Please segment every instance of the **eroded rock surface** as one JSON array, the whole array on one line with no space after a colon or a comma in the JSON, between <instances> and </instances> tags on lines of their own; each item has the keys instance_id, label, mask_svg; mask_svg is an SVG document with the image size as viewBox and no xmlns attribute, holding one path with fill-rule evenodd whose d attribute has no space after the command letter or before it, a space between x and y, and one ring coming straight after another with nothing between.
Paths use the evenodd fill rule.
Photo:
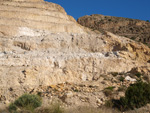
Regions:
<instances>
[{"instance_id":1,"label":"eroded rock surface","mask_svg":"<svg viewBox=\"0 0 150 113\"><path fill-rule=\"evenodd\" d=\"M53 3L45 2L42 0L1 0L0 3L0 35L7 36L7 35L14 36L28 35L29 36L40 36L44 29L45 30L49 32L55 33L59 32L78 33L80 33L84 31L75 23L71 17L67 15L65 11L62 7L58 5ZM40 33L36 30L42 30Z\"/></svg>"},{"instance_id":2,"label":"eroded rock surface","mask_svg":"<svg viewBox=\"0 0 150 113\"><path fill-rule=\"evenodd\" d=\"M98 93L93 94L94 90L98 92L102 91L96 101L100 105L104 104L99 97L104 95L103 91L106 86L115 85L121 84L118 78L116 83L115 77L112 77L111 73L117 72L118 73L126 73L132 70L137 67L149 66L150 54L150 49L146 46L140 43L137 43L127 38L115 35L109 32L105 32L96 34L91 31L87 33L84 28L79 26L71 17L67 15L63 8L56 4L39 1L33 3L32 1L4 1L0 1L0 34L1 32L0 41L0 101L1 101L0 105L6 104L11 102L21 95L25 93L35 93L42 92L45 98L44 92L52 90L47 89L53 85L58 86L56 85L60 84L64 85L69 83L73 84L70 89L64 91L60 98L62 100L64 95L68 104L71 101L66 98L70 98L74 93L71 88L82 82L86 85L90 83L94 83L96 80L96 88L98 84L98 90L89 88L86 89L91 91L91 97L87 97L88 93L84 96L85 92L81 90L81 97L85 97L87 98L80 99L84 101L88 98L96 98L98 95ZM51 95L53 96L49 91L47 98ZM54 92L54 96L56 96L57 96L57 92ZM75 97L74 100L81 98ZM91 104L95 101L92 100L90 104ZM77 100L77 105L80 105ZM129 76L125 74L124 77ZM95 102L94 105L98 105Z\"/></svg>"},{"instance_id":3,"label":"eroded rock surface","mask_svg":"<svg viewBox=\"0 0 150 113\"><path fill-rule=\"evenodd\" d=\"M106 30L113 33L118 35L127 37L134 40L150 45L150 22L142 21L143 20L132 19L120 17L107 16L96 14L92 14L94 15L80 17L78 20L78 23L82 25L90 28L94 30L104 31Z\"/></svg>"}]
</instances>

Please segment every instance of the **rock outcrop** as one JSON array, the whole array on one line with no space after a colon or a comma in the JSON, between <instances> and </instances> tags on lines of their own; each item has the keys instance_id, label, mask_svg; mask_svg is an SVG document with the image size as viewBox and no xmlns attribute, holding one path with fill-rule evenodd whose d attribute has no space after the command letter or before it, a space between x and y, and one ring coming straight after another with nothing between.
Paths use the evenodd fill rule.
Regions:
<instances>
[{"instance_id":1,"label":"rock outcrop","mask_svg":"<svg viewBox=\"0 0 150 113\"><path fill-rule=\"evenodd\" d=\"M74 23L74 21L69 18L71 17L67 15L65 11L62 7L58 5L53 3L45 2L42 0L1 0L0 3L0 35L5 36L9 35L12 36L19 36L23 35L34 36L38 36L45 30L49 32L55 33L59 32L78 33L84 32L83 31L78 25Z\"/></svg>"},{"instance_id":2,"label":"rock outcrop","mask_svg":"<svg viewBox=\"0 0 150 113\"><path fill-rule=\"evenodd\" d=\"M120 17L107 16L95 14L96 15L85 16L81 17L78 19L78 23L86 27L88 27L94 30L104 31L108 31L118 35L127 37L134 40L150 45L150 22L143 21L135 19L124 18Z\"/></svg>"},{"instance_id":3,"label":"rock outcrop","mask_svg":"<svg viewBox=\"0 0 150 113\"><path fill-rule=\"evenodd\" d=\"M77 83L90 81L96 80L100 78L102 80L100 84L106 82L105 87L112 84L107 84L107 75L115 72L120 73L125 73L131 71L133 68L143 66L149 66L150 54L150 49L146 46L140 43L137 43L127 38L115 35L109 32L105 32L97 34L91 31L90 30L87 34L84 28L77 24L73 18L67 15L63 8L59 5L42 1L26 1L14 0L10 1L4 0L6 1L0 1L0 34L1 32L0 41L0 106L4 103L8 103L12 101L16 98L24 93L36 93L41 91L42 93L46 92L46 89L41 89L45 87L49 87L53 85L69 83L77 84ZM111 81L108 77L109 83L115 78L111 76L112 77ZM101 92L104 87L100 87ZM104 81L105 77L106 81Z\"/></svg>"}]
</instances>

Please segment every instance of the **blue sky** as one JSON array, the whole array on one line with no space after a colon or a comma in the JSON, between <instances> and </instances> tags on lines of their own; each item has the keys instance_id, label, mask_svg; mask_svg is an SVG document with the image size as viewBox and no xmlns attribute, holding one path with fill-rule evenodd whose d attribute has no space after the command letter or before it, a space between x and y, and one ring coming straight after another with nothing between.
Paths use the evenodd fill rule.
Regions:
<instances>
[{"instance_id":1,"label":"blue sky","mask_svg":"<svg viewBox=\"0 0 150 113\"><path fill-rule=\"evenodd\" d=\"M85 15L98 14L107 15L111 16L124 17L136 19L145 20L150 20L150 0L45 0L47 1L59 4L60 5L66 10L67 14L68 14L72 16L76 19L80 17Z\"/></svg>"}]
</instances>

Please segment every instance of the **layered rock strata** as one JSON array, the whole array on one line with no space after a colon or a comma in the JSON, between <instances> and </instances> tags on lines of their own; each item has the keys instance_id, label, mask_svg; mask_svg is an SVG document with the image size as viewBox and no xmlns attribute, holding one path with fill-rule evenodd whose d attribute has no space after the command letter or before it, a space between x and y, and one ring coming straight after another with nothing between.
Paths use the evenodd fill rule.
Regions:
<instances>
[{"instance_id":1,"label":"layered rock strata","mask_svg":"<svg viewBox=\"0 0 150 113\"><path fill-rule=\"evenodd\" d=\"M56 4L52 3L45 2L41 0L9 0L3 0L1 1L0 2L0 35L7 36L5 35L16 36L26 35L31 36L38 36L42 33L37 32L37 30L42 30L41 32L44 30L50 32L55 33L59 32L78 33L84 32L83 31L66 13L64 9L60 6Z\"/></svg>"},{"instance_id":2,"label":"layered rock strata","mask_svg":"<svg viewBox=\"0 0 150 113\"><path fill-rule=\"evenodd\" d=\"M85 33L84 29L79 26L71 17L67 15L63 8L58 5L41 1L36 2L28 1L1 1L0 12L0 34L1 32L0 41L0 98L1 102L0 104L13 101L16 98L24 93L31 93L39 87L47 87L54 84L65 83L69 82L78 83L82 81L91 81L95 79L95 77L100 76L114 72L124 73L128 72L135 67L149 65L150 53L150 49L141 43L137 43L131 40L121 36L117 36L109 32L100 33L98 34L89 32L89 34Z\"/></svg>"}]
</instances>

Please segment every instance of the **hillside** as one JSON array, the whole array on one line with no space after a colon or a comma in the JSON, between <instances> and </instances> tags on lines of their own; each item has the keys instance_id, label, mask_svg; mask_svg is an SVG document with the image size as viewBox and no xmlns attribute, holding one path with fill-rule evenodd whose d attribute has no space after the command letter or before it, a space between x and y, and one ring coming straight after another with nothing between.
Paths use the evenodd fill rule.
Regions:
<instances>
[{"instance_id":1,"label":"hillside","mask_svg":"<svg viewBox=\"0 0 150 113\"><path fill-rule=\"evenodd\" d=\"M105 31L105 30L113 33L117 35L127 37L134 40L150 45L150 22L143 21L139 20L126 18L120 17L107 16L95 14L96 15L85 16L81 17L77 20L79 24L84 25L82 26L88 27L92 29L101 31Z\"/></svg>"},{"instance_id":2,"label":"hillside","mask_svg":"<svg viewBox=\"0 0 150 113\"><path fill-rule=\"evenodd\" d=\"M101 107L111 98L119 98L125 94L125 90L118 90L123 87L135 83L138 79L135 74L139 72L142 73L144 81L150 81L150 49L142 43L136 42L125 37L119 36L107 31L99 32L95 32L83 27L76 22L73 17L69 16L61 6L56 4L39 0L0 0L0 109L8 107L8 105L24 93L35 94L40 93L43 100L42 107L49 106L53 100L60 100L67 109L78 108L83 106L97 108ZM111 93L111 95L107 94L104 90L110 87L114 87L114 89ZM123 82L120 78L123 78Z\"/></svg>"}]
</instances>

